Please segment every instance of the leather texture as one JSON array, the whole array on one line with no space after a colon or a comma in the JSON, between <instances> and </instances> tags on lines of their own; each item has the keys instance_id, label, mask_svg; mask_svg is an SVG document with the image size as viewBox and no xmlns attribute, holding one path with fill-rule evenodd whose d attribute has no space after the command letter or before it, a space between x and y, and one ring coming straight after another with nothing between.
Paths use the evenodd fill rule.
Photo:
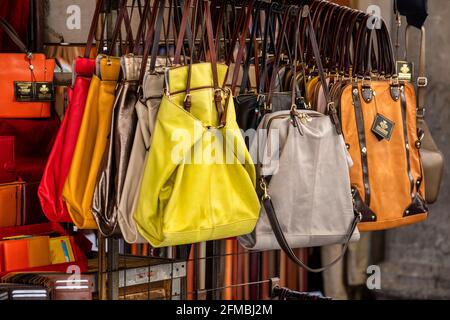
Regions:
<instances>
[{"instance_id":1,"label":"leather texture","mask_svg":"<svg viewBox=\"0 0 450 320\"><path fill-rule=\"evenodd\" d=\"M123 79L118 85L116 91L116 99L114 103L112 115L112 123L109 138L109 142L104 154L97 179L92 205L92 212L97 222L100 231L106 236L110 236L118 231L118 217L117 212L122 192L130 156L137 123L137 116L135 105L138 99L138 92L137 94L139 74L138 72L142 58L138 59L133 56L122 56L121 61Z\"/></svg>"},{"instance_id":2,"label":"leather texture","mask_svg":"<svg viewBox=\"0 0 450 320\"><path fill-rule=\"evenodd\" d=\"M235 118L235 112L231 95L218 101L213 86L215 87L213 63L201 63L192 65L191 92L191 114L184 109L189 67L178 67L168 71L169 86L167 95L163 96L157 118L151 146L145 168L137 207L134 216L139 232L155 247L185 244L232 237L246 234L252 231L257 221L260 205L255 191L256 173ZM234 164L227 164L223 161L208 163L200 154L205 154L207 158L212 155L210 131L224 138L227 133L226 141L233 150L236 144L241 156L241 163L237 161L237 157L234 152ZM173 135L177 129L183 129L187 144L173 157L174 148L180 147L180 140L174 142ZM228 68L224 65L217 65L217 83L223 83ZM226 110L226 123L224 128L216 129L225 120L218 114L221 109ZM193 147L202 143L202 148Z\"/></svg>"},{"instance_id":3,"label":"leather texture","mask_svg":"<svg viewBox=\"0 0 450 320\"><path fill-rule=\"evenodd\" d=\"M422 159L425 183L425 198L427 203L431 204L437 201L441 185L442 185L442 180L444 168L444 157L441 151L440 151L433 138L426 122L424 119L418 119L417 124L418 130L423 133L423 139L420 143L420 155Z\"/></svg>"},{"instance_id":4,"label":"leather texture","mask_svg":"<svg viewBox=\"0 0 450 320\"><path fill-rule=\"evenodd\" d=\"M24 199L25 183L21 182L14 182L12 183L0 184L0 228L20 226L22 222L22 214Z\"/></svg>"},{"instance_id":5,"label":"leather texture","mask_svg":"<svg viewBox=\"0 0 450 320\"><path fill-rule=\"evenodd\" d=\"M118 220L122 235L127 243L148 243L139 233L132 215L135 212L144 171L148 156L148 151L150 150L151 136L154 131L156 119L161 101L164 84L164 75L161 69L159 72L145 75L143 85L143 97L137 101L135 106L137 114L138 121L133 143L129 164L127 168L123 190L118 209Z\"/></svg>"},{"instance_id":6,"label":"leather texture","mask_svg":"<svg viewBox=\"0 0 450 320\"><path fill-rule=\"evenodd\" d=\"M62 197L62 192L72 161L85 109L86 101L91 80L95 70L95 59L78 58L75 63L75 80L69 105L47 162L43 176L38 190L38 194L42 208L46 216L50 221L57 222L73 222L64 203Z\"/></svg>"},{"instance_id":7,"label":"leather texture","mask_svg":"<svg viewBox=\"0 0 450 320\"><path fill-rule=\"evenodd\" d=\"M111 126L112 113L115 97L115 92L120 70L120 58L101 55L97 56L97 70L91 81L83 117L72 161L62 195L72 220L79 229L97 229L97 224L91 212L94 191L103 155L107 147Z\"/></svg>"},{"instance_id":8,"label":"leather texture","mask_svg":"<svg viewBox=\"0 0 450 320\"><path fill-rule=\"evenodd\" d=\"M391 95L391 81L371 81L371 89L375 93L371 102L366 103L362 97L362 84L349 84L343 88L340 98L340 110L345 140L354 163L350 173L352 187L360 201L365 204L360 207L366 207L365 212L372 212L368 215L363 214L363 222L358 225L360 231L382 230L415 223L426 219L427 215L424 198L424 189L422 165L420 155L415 143L418 139L416 123L416 99L414 89L411 84L407 83L401 85L402 98L395 102ZM380 140L372 131L372 127L378 113L395 123L390 141L386 139ZM417 201L417 195L421 207L412 214L408 213L410 206Z\"/></svg>"},{"instance_id":9,"label":"leather texture","mask_svg":"<svg viewBox=\"0 0 450 320\"><path fill-rule=\"evenodd\" d=\"M280 226L291 248L298 248L320 246L344 243L349 233L350 227L355 217L353 210L350 187L349 168L351 161L346 151L342 136L337 135L329 117L313 111L300 111L300 114L307 114L311 120L302 122L300 116L295 128L289 111L280 111L265 116L259 127L258 137L251 146L251 154L258 157L258 175L270 177L268 189ZM262 208L257 226L251 234L239 238L241 245L252 250L270 250L281 249L264 208ZM360 239L357 230L352 236L353 241Z\"/></svg>"},{"instance_id":10,"label":"leather texture","mask_svg":"<svg viewBox=\"0 0 450 320\"><path fill-rule=\"evenodd\" d=\"M53 59L48 59L42 54L34 54L31 63L34 66L33 77L30 71L30 63L24 54L6 54L0 54L0 86L2 93L0 96L0 118L46 118L50 117L50 102L17 102L15 98L14 87L14 81L33 81L52 82L55 63Z\"/></svg>"},{"instance_id":11,"label":"leather texture","mask_svg":"<svg viewBox=\"0 0 450 320\"><path fill-rule=\"evenodd\" d=\"M0 154L0 183L8 183L16 181L15 155L15 151L14 147L15 141L14 136L0 136L0 150L3 150Z\"/></svg>"}]
</instances>

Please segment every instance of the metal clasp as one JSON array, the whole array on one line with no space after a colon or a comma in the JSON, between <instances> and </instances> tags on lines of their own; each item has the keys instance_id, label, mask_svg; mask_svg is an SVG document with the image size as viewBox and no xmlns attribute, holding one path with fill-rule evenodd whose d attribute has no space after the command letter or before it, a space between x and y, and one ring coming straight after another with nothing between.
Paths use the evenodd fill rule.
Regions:
<instances>
[{"instance_id":1,"label":"metal clasp","mask_svg":"<svg viewBox=\"0 0 450 320\"><path fill-rule=\"evenodd\" d=\"M417 80L417 86L420 87L426 87L428 84L428 78L426 77L418 77Z\"/></svg>"},{"instance_id":2,"label":"metal clasp","mask_svg":"<svg viewBox=\"0 0 450 320\"><path fill-rule=\"evenodd\" d=\"M264 178L262 177L260 180L260 186L264 193L262 199L263 200L270 200L271 198L268 192L268 189L267 184Z\"/></svg>"}]
</instances>

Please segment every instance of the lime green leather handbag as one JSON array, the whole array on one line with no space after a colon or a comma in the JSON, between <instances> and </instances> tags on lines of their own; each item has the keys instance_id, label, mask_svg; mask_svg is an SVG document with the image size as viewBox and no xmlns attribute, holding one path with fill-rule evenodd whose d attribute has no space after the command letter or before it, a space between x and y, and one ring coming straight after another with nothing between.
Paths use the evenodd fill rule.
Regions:
<instances>
[{"instance_id":1,"label":"lime green leather handbag","mask_svg":"<svg viewBox=\"0 0 450 320\"><path fill-rule=\"evenodd\" d=\"M166 92L162 99L143 176L139 198L134 216L139 232L154 247L165 247L233 237L250 233L254 229L259 216L260 203L255 190L256 180L255 168L236 121L235 111L231 91L218 86L226 81L227 66L216 64L211 28L208 22L210 17L205 14L211 58L211 62L173 68L166 73Z\"/></svg>"}]
</instances>

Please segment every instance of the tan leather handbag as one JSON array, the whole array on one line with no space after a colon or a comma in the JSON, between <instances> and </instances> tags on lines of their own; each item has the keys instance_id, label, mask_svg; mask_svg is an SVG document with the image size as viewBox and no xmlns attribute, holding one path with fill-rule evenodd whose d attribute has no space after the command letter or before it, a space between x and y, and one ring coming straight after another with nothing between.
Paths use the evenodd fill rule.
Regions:
<instances>
[{"instance_id":1,"label":"tan leather handbag","mask_svg":"<svg viewBox=\"0 0 450 320\"><path fill-rule=\"evenodd\" d=\"M384 22L382 29L377 31L377 39L384 49L387 67L386 77L391 79L371 80L370 58L365 59L365 66L360 65L360 74L365 77L362 81L354 78L342 89L339 100L340 115L345 142L354 162L350 172L353 193L356 210L362 214L362 221L358 226L360 231L382 230L415 223L427 218L427 209L424 198L425 192L424 175L418 145L419 138L417 133L416 116L416 97L414 87L410 83L400 82L392 75L395 71L391 41ZM361 56L371 57L371 45L361 48ZM364 27L362 32L373 32Z\"/></svg>"}]
</instances>

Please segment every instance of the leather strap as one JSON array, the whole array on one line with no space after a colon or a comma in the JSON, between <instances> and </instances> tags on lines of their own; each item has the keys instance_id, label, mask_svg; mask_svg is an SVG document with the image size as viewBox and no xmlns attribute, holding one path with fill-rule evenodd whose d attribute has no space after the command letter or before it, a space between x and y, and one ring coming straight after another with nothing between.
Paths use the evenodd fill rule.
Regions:
<instances>
[{"instance_id":1,"label":"leather strap","mask_svg":"<svg viewBox=\"0 0 450 320\"><path fill-rule=\"evenodd\" d=\"M89 58L93 43L98 24L98 23L100 16L101 10L103 7L104 0L97 0L97 4L96 7L88 36L86 45L85 50L84 58Z\"/></svg>"},{"instance_id":2,"label":"leather strap","mask_svg":"<svg viewBox=\"0 0 450 320\"><path fill-rule=\"evenodd\" d=\"M305 269L313 273L319 273L324 271L330 268L340 261L344 256L347 250L352 237L361 219L361 215L355 215L355 217L351 224L350 229L346 237L344 242L344 246L340 255L334 260L329 264L320 268L312 268L306 264L297 257L292 249L289 244L286 238L278 220L274 207L269 194L268 194L263 197L263 205L265 209L268 219L273 231L276 238L281 248L290 259L300 267Z\"/></svg>"},{"instance_id":3,"label":"leather strap","mask_svg":"<svg viewBox=\"0 0 450 320\"><path fill-rule=\"evenodd\" d=\"M235 63L235 66L231 86L231 90L234 94L237 83L239 75L240 68L243 57L245 46L246 48L246 43L248 31L252 19L253 9L253 2L250 2L248 8L240 39L239 40L239 48ZM256 18L258 16L259 9L256 12ZM257 25L256 19L252 22ZM250 51L246 53L250 56ZM253 31L252 34L253 37Z\"/></svg>"},{"instance_id":4,"label":"leather strap","mask_svg":"<svg viewBox=\"0 0 450 320\"><path fill-rule=\"evenodd\" d=\"M141 20L139 24L136 36L135 42L133 48L133 52L135 55L139 54L141 39L144 43L145 40L144 35L145 24L147 23L151 7L150 0L146 0L143 11L141 16Z\"/></svg>"},{"instance_id":5,"label":"leather strap","mask_svg":"<svg viewBox=\"0 0 450 320\"><path fill-rule=\"evenodd\" d=\"M213 83L215 92L214 93L214 99L219 118L220 123L223 127L226 121L225 116L225 111L222 105L222 90L219 86L218 78L217 63L217 55L215 49L213 33L213 29L211 16L210 3L208 0L204 0L204 15L206 23L206 28L209 48L211 67L212 67Z\"/></svg>"},{"instance_id":6,"label":"leather strap","mask_svg":"<svg viewBox=\"0 0 450 320\"><path fill-rule=\"evenodd\" d=\"M352 91L353 103L355 114L356 121L361 155L361 161L362 167L363 181L365 193L365 204L370 207L371 198L371 194L369 181L368 170L367 144L366 143L365 130L364 119L359 92L358 86L357 82L353 82L352 87Z\"/></svg>"},{"instance_id":7,"label":"leather strap","mask_svg":"<svg viewBox=\"0 0 450 320\"><path fill-rule=\"evenodd\" d=\"M133 36L130 23L130 18L128 14L127 0L122 0L119 8L119 12L113 32L111 40L111 44L109 50L109 56L113 55L114 48L118 37L121 32L122 22L124 22L127 33L127 38L126 38L128 46L127 46L129 51L131 47L132 49ZM121 42L119 47L121 50Z\"/></svg>"},{"instance_id":8,"label":"leather strap","mask_svg":"<svg viewBox=\"0 0 450 320\"><path fill-rule=\"evenodd\" d=\"M139 83L142 84L145 74L146 70L147 62L150 52L150 47L153 43L153 40L152 42L154 36L155 30L154 26L156 17L158 10L158 4L160 5L159 8L165 9L164 8L165 1L160 1L164 4L162 4L157 1L155 1L153 5L152 16L151 23L150 24L151 26L146 38L144 48L140 73Z\"/></svg>"},{"instance_id":9,"label":"leather strap","mask_svg":"<svg viewBox=\"0 0 450 320\"><path fill-rule=\"evenodd\" d=\"M183 10L182 21L181 19L180 29L177 40L176 45L174 60L174 65L179 65L181 60L181 52L183 45L183 43L187 28L188 24L189 13L191 8L191 0L185 0ZM193 41L195 42L195 38Z\"/></svg>"},{"instance_id":10,"label":"leather strap","mask_svg":"<svg viewBox=\"0 0 450 320\"><path fill-rule=\"evenodd\" d=\"M411 146L409 140L408 134L407 117L407 104L405 90L405 84L401 82L400 93L401 108L402 114L402 118L403 124L402 122L403 129L405 146L406 156L407 169L407 173L410 183L410 193L412 200L415 195L415 183L413 175L412 176L411 165L410 150Z\"/></svg>"},{"instance_id":11,"label":"leather strap","mask_svg":"<svg viewBox=\"0 0 450 320\"><path fill-rule=\"evenodd\" d=\"M426 31L423 25L420 30L421 33L420 42L419 65L417 83L417 119L424 119L426 109L425 105L426 101L426 88L428 84L428 81L426 73ZM405 60L408 61L408 54L409 36L412 26L408 25L406 28L405 39Z\"/></svg>"},{"instance_id":12,"label":"leather strap","mask_svg":"<svg viewBox=\"0 0 450 320\"><path fill-rule=\"evenodd\" d=\"M158 15L155 28L155 34L152 48L151 57L150 68L150 72L153 72L155 69L156 63L159 47L160 36L161 34L163 23L164 14L165 10L164 9L165 1L161 1L162 3L159 8L158 11ZM144 63L146 63L146 60L144 60Z\"/></svg>"},{"instance_id":13,"label":"leather strap","mask_svg":"<svg viewBox=\"0 0 450 320\"><path fill-rule=\"evenodd\" d=\"M26 45L21 41L20 37L14 29L9 23L7 20L2 17L0 17L0 28L2 28L5 32L23 53L27 54L31 54L30 53Z\"/></svg>"},{"instance_id":14,"label":"leather strap","mask_svg":"<svg viewBox=\"0 0 450 320\"><path fill-rule=\"evenodd\" d=\"M302 10L308 10L307 14L309 23L308 27L310 40L318 69L321 83L323 88L323 90L327 105L327 107L331 120L335 127L337 134L342 134L342 129L340 121L337 112L336 108L330 98L329 89L327 84L325 75L318 46L317 41L313 27L311 16L308 6L304 6Z\"/></svg>"}]
</instances>

